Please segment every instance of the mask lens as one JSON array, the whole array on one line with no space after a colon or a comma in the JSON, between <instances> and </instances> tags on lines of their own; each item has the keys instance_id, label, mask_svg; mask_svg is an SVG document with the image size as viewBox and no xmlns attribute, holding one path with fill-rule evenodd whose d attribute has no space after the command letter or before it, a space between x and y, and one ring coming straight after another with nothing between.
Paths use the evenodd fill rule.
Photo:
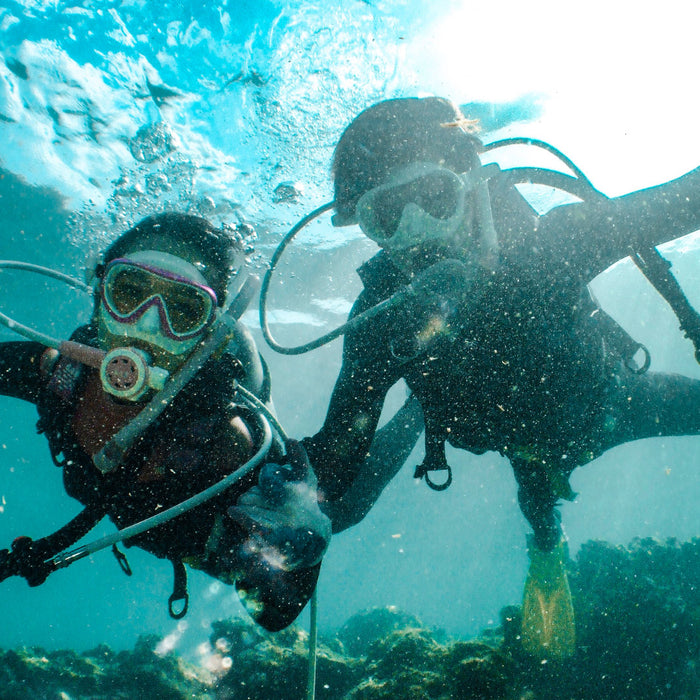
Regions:
<instances>
[{"instance_id":1,"label":"mask lens","mask_svg":"<svg viewBox=\"0 0 700 700\"><path fill-rule=\"evenodd\" d=\"M372 199L372 227L376 233L381 233L384 239L389 238L397 231L404 209L408 204L413 203L432 217L443 220L448 219L455 214L461 203L460 199L463 195L461 182L456 174L446 170L436 170L436 171L420 175L406 182L377 188Z\"/></svg>"},{"instance_id":2,"label":"mask lens","mask_svg":"<svg viewBox=\"0 0 700 700\"><path fill-rule=\"evenodd\" d=\"M172 290L165 299L167 312L173 331L179 334L188 333L207 322L212 306L211 299L202 292L193 287L188 287L174 284Z\"/></svg>"},{"instance_id":3,"label":"mask lens","mask_svg":"<svg viewBox=\"0 0 700 700\"><path fill-rule=\"evenodd\" d=\"M114 273L105 280L105 289L108 293L109 302L115 312L125 316L131 314L140 307L143 303L154 295L153 286L153 275L139 268L120 267L115 269Z\"/></svg>"},{"instance_id":4,"label":"mask lens","mask_svg":"<svg viewBox=\"0 0 700 700\"><path fill-rule=\"evenodd\" d=\"M167 272L139 266L132 263L117 262L107 270L102 287L102 296L108 308L122 320L128 321L130 316L139 317L151 304L160 302L164 309L170 328L175 335L183 336L200 330L213 318L216 302L214 292L203 286Z\"/></svg>"}]
</instances>

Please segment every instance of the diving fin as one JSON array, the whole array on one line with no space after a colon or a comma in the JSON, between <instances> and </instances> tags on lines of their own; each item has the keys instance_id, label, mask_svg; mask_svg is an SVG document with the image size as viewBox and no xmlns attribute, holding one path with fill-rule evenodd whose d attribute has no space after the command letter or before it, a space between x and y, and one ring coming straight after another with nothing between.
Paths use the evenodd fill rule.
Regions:
<instances>
[{"instance_id":1,"label":"diving fin","mask_svg":"<svg viewBox=\"0 0 700 700\"><path fill-rule=\"evenodd\" d=\"M542 551L534 544L534 539L531 535L528 539L528 554L531 561L525 585L522 612L522 646L527 653L542 658L556 658L561 659L573 656L575 649L575 622L573 606L565 566L565 543L563 538L551 552Z\"/></svg>"}]
</instances>

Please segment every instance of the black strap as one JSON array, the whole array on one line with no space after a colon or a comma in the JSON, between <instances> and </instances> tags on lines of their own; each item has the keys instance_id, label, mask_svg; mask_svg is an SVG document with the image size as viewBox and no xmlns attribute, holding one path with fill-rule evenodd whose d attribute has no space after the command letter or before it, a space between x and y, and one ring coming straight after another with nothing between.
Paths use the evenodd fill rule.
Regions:
<instances>
[{"instance_id":1,"label":"black strap","mask_svg":"<svg viewBox=\"0 0 700 700\"><path fill-rule=\"evenodd\" d=\"M127 558L125 554L118 548L116 542L112 547L112 552L116 559L119 565L122 570L127 576L131 576L133 572L130 566Z\"/></svg>"},{"instance_id":2,"label":"black strap","mask_svg":"<svg viewBox=\"0 0 700 700\"><path fill-rule=\"evenodd\" d=\"M414 478L420 479L424 478L427 485L432 489L436 491L442 491L447 489L452 483L452 470L445 457L445 441L434 435L428 424L426 424L425 441L425 445L426 455L423 463L417 466L414 473ZM441 483L437 483L431 480L429 474L433 471L447 471L447 477L445 481Z\"/></svg>"},{"instance_id":3,"label":"black strap","mask_svg":"<svg viewBox=\"0 0 700 700\"><path fill-rule=\"evenodd\" d=\"M189 596L187 588L187 575L185 567L181 559L170 559L173 566L174 579L173 592L169 597L168 606L170 616L174 619L181 619L186 615L189 603ZM182 607L180 611L175 611L175 605L178 601L182 601Z\"/></svg>"},{"instance_id":4,"label":"black strap","mask_svg":"<svg viewBox=\"0 0 700 700\"><path fill-rule=\"evenodd\" d=\"M695 358L700 364L700 316L690 303L677 280L671 271L671 263L663 257L654 246L638 251L634 250L631 254L632 259L645 276L671 307L679 322L680 328L693 343L695 350Z\"/></svg>"}]
</instances>

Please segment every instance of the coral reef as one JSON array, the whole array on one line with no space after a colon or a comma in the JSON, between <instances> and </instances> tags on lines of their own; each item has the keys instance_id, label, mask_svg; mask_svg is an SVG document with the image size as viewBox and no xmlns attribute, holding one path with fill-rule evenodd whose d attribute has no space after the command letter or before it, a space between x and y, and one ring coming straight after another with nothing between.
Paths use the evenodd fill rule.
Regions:
<instances>
[{"instance_id":1,"label":"coral reef","mask_svg":"<svg viewBox=\"0 0 700 700\"><path fill-rule=\"evenodd\" d=\"M184 700L188 698L212 698L207 692L213 682L210 675L173 655L159 656L153 652L160 639L154 636L142 636L132 651L115 652L105 645L81 654L70 650L48 651L36 648L0 652L0 696L4 700L78 700L133 700L144 698L163 700Z\"/></svg>"},{"instance_id":2,"label":"coral reef","mask_svg":"<svg viewBox=\"0 0 700 700\"><path fill-rule=\"evenodd\" d=\"M319 640L316 693L318 700L454 700L481 699L525 700L649 698L690 699L700 696L700 539L683 543L643 539L624 547L588 541L568 567L577 620L577 651L569 660L535 659L522 652L519 642L520 612L515 605L502 610L500 627L486 630L474 641L448 639L443 633L425 628L416 617L392 608L370 610L355 616L331 637ZM301 700L307 696L308 634L296 626L275 634L266 634L245 617L214 622L210 639L210 661L206 669L186 662L173 653L157 655L157 637L142 637L132 651L115 652L104 646L82 654L71 651L46 651L38 648L0 651L0 696L5 700L47 698L53 700L112 700L140 698L207 700Z\"/></svg>"}]
</instances>

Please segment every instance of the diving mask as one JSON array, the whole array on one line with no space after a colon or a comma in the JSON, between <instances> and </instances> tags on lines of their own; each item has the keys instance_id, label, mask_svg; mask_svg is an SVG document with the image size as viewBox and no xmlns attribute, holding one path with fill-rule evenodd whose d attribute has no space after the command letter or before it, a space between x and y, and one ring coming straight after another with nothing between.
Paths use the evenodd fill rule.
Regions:
<instances>
[{"instance_id":1,"label":"diving mask","mask_svg":"<svg viewBox=\"0 0 700 700\"><path fill-rule=\"evenodd\" d=\"M362 230L369 238L390 251L401 251L431 242L444 243L456 243L463 228L471 201L467 196L484 184L494 172L489 166L476 168L461 175L430 162L417 162L395 171L387 182L366 192L359 200L356 207L356 216Z\"/></svg>"},{"instance_id":2,"label":"diving mask","mask_svg":"<svg viewBox=\"0 0 700 700\"><path fill-rule=\"evenodd\" d=\"M141 251L108 262L98 290L101 299L98 329L101 342L111 345L124 343L124 338L142 341L171 355L179 356L191 351L216 316L217 298L203 276L193 264L173 255L156 251Z\"/></svg>"}]
</instances>

